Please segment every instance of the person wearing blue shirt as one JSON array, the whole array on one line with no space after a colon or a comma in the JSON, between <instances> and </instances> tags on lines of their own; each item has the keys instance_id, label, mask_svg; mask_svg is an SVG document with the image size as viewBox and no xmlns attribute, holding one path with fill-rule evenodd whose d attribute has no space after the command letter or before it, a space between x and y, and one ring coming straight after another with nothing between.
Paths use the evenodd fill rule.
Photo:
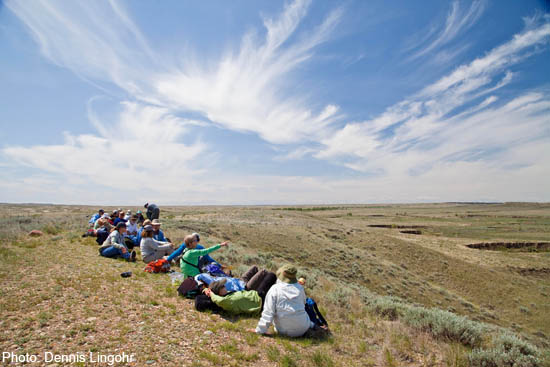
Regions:
<instances>
[{"instance_id":1,"label":"person wearing blue shirt","mask_svg":"<svg viewBox=\"0 0 550 367\"><path fill-rule=\"evenodd\" d=\"M151 223L153 228L153 238L158 241L167 242L171 242L165 238L164 233L160 229L161 223L158 219L154 219Z\"/></svg>"},{"instance_id":2,"label":"person wearing blue shirt","mask_svg":"<svg viewBox=\"0 0 550 367\"><path fill-rule=\"evenodd\" d=\"M143 222L143 226L138 229L138 232L136 236L132 237L132 239L134 242L135 246L140 246L141 241L142 237L143 228L147 225L151 225L151 221L150 220L146 220Z\"/></svg>"},{"instance_id":3,"label":"person wearing blue shirt","mask_svg":"<svg viewBox=\"0 0 550 367\"><path fill-rule=\"evenodd\" d=\"M173 252L170 256L166 257L166 260L169 262L173 261L172 260L181 256L186 247L185 242L183 242L179 247L178 249ZM207 262L210 263L214 263L220 266L221 267L222 265L220 264L208 255L203 256ZM198 242L200 241L200 237L198 233L194 233L191 235L196 237ZM197 244L196 249L204 249L203 245Z\"/></svg>"},{"instance_id":4,"label":"person wearing blue shirt","mask_svg":"<svg viewBox=\"0 0 550 367\"><path fill-rule=\"evenodd\" d=\"M221 280L225 278L225 287L228 292L234 292L241 291L245 290L246 284L242 279L235 278L229 277L215 277L208 273L202 273L195 276L195 281L203 283L209 286L212 282Z\"/></svg>"},{"instance_id":5,"label":"person wearing blue shirt","mask_svg":"<svg viewBox=\"0 0 550 367\"><path fill-rule=\"evenodd\" d=\"M119 211L121 212L118 212L118 216L115 218L113 222L114 226L121 222L125 223L128 222L124 219L124 215L125 215L123 211Z\"/></svg>"},{"instance_id":6,"label":"person wearing blue shirt","mask_svg":"<svg viewBox=\"0 0 550 367\"><path fill-rule=\"evenodd\" d=\"M104 214L104 210L103 209L99 209L98 213L94 214L90 219L88 223L89 223L90 226L93 226L98 219Z\"/></svg>"}]
</instances>

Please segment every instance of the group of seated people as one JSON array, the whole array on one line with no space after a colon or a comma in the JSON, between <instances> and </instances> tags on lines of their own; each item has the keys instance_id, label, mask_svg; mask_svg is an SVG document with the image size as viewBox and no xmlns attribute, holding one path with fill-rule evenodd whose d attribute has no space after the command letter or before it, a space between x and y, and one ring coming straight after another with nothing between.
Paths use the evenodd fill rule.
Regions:
<instances>
[{"instance_id":1,"label":"group of seated people","mask_svg":"<svg viewBox=\"0 0 550 367\"><path fill-rule=\"evenodd\" d=\"M210 253L230 245L227 241L205 249L200 243L199 233L188 234L181 245L176 248L164 235L160 228L161 224L158 218L140 220L140 212L133 215L128 211L118 210L107 216L100 209L93 223L94 230L88 230L88 235L96 235L99 246L99 252L101 256L113 258L119 257L135 262L137 255L133 248L139 246L142 260L148 264L160 260L169 263L174 262L180 266L184 281L178 290L182 295L192 289L196 291L194 295L196 310L203 311L209 309L215 311L221 310L235 314L262 314L257 326L252 332L266 335L272 323L277 333L293 337L304 335L311 328L321 328L326 329L328 325L312 299L306 297L304 288L305 278L296 279L296 268L290 265L284 265L275 273L253 266L239 278L233 278L231 272L226 273L226 268L210 257ZM121 219L115 223L113 217Z\"/></svg>"}]
</instances>

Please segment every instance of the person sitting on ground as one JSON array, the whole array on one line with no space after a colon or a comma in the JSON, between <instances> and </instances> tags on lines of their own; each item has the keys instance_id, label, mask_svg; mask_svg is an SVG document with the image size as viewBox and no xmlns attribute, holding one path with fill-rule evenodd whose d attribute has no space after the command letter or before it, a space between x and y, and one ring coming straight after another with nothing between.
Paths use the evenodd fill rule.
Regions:
<instances>
[{"instance_id":1,"label":"person sitting on ground","mask_svg":"<svg viewBox=\"0 0 550 367\"><path fill-rule=\"evenodd\" d=\"M95 225L94 226L96 237L96 241L98 245L102 245L112 231L113 227L109 221L110 218L109 218L108 214L104 214L101 218L97 220Z\"/></svg>"},{"instance_id":2,"label":"person sitting on ground","mask_svg":"<svg viewBox=\"0 0 550 367\"><path fill-rule=\"evenodd\" d=\"M119 211L118 213L118 217L115 218L113 222L114 225L116 226L118 223L122 222L126 223L126 220L124 219L125 213L123 211Z\"/></svg>"},{"instance_id":3,"label":"person sitting on ground","mask_svg":"<svg viewBox=\"0 0 550 367\"><path fill-rule=\"evenodd\" d=\"M121 257L129 261L135 262L136 258L136 254L135 250L130 253L124 242L124 234L126 230L126 225L123 221L117 224L117 225L114 231L109 234L109 235L103 244L99 249L100 256L108 257L112 258Z\"/></svg>"},{"instance_id":4,"label":"person sitting on ground","mask_svg":"<svg viewBox=\"0 0 550 367\"><path fill-rule=\"evenodd\" d=\"M150 224L144 227L142 235L140 246L142 259L146 263L160 259L167 255L171 254L174 250L172 244L168 242L157 241L153 237L153 228Z\"/></svg>"},{"instance_id":5,"label":"person sitting on ground","mask_svg":"<svg viewBox=\"0 0 550 367\"><path fill-rule=\"evenodd\" d=\"M144 204L144 206L147 210L146 215L149 220L159 219L160 214L160 210L158 206L155 204L151 204L148 203Z\"/></svg>"},{"instance_id":6,"label":"person sitting on ground","mask_svg":"<svg viewBox=\"0 0 550 367\"><path fill-rule=\"evenodd\" d=\"M95 224L96 221L105 213L103 209L99 209L98 212L93 215L88 222L90 228L92 228Z\"/></svg>"},{"instance_id":7,"label":"person sitting on ground","mask_svg":"<svg viewBox=\"0 0 550 367\"><path fill-rule=\"evenodd\" d=\"M296 276L297 271L295 267L291 265L285 265L278 269L277 274L278 279L276 284L271 287L266 296L262 315L254 332L261 334L267 334L269 326L273 323L277 333L293 337L303 336L313 324L305 310L306 297L304 289L297 281Z\"/></svg>"},{"instance_id":8,"label":"person sitting on ground","mask_svg":"<svg viewBox=\"0 0 550 367\"><path fill-rule=\"evenodd\" d=\"M127 210L125 216L124 215L124 219L127 223L129 221L132 215L131 210Z\"/></svg>"},{"instance_id":9,"label":"person sitting on ground","mask_svg":"<svg viewBox=\"0 0 550 367\"><path fill-rule=\"evenodd\" d=\"M227 279L225 278L212 282L209 286L203 290L206 296L210 297L213 302L219 307L228 312L234 314L242 314L240 313L250 314L259 313L261 310L262 300L255 290L228 291L226 287Z\"/></svg>"},{"instance_id":10,"label":"person sitting on ground","mask_svg":"<svg viewBox=\"0 0 550 367\"><path fill-rule=\"evenodd\" d=\"M138 221L137 219L138 225L143 225L143 223L145 220L145 219L141 211L142 210L138 210L136 213L137 217L138 215Z\"/></svg>"},{"instance_id":11,"label":"person sitting on ground","mask_svg":"<svg viewBox=\"0 0 550 367\"><path fill-rule=\"evenodd\" d=\"M126 223L127 225L127 229L126 236L133 238L135 236L137 236L138 232L138 226L137 222L138 218L137 215L133 214Z\"/></svg>"},{"instance_id":12,"label":"person sitting on ground","mask_svg":"<svg viewBox=\"0 0 550 367\"><path fill-rule=\"evenodd\" d=\"M111 224L115 225L114 224L114 221L117 217L118 219L118 210L113 210L113 211L110 216L111 220Z\"/></svg>"},{"instance_id":13,"label":"person sitting on ground","mask_svg":"<svg viewBox=\"0 0 550 367\"><path fill-rule=\"evenodd\" d=\"M199 258L212 252L224 247L228 246L228 242L223 242L221 243L206 249L196 249L197 243L196 236L189 235L185 237L184 241L186 245L186 249L184 250L182 255L180 264L181 270L185 278L189 277L193 277L197 275L201 272L199 266Z\"/></svg>"},{"instance_id":14,"label":"person sitting on ground","mask_svg":"<svg viewBox=\"0 0 550 367\"><path fill-rule=\"evenodd\" d=\"M183 252L187 248L185 240L171 255L165 258L169 262L173 261L177 264L179 264L180 258ZM204 255L203 262L209 264L213 263L217 265L222 269L222 265L217 262L209 255ZM200 243L200 237L198 233L194 233L190 235L195 239L197 243L195 247L197 249L205 249Z\"/></svg>"},{"instance_id":15,"label":"person sitting on ground","mask_svg":"<svg viewBox=\"0 0 550 367\"><path fill-rule=\"evenodd\" d=\"M110 217L108 214L104 213L94 224L94 230L97 230L103 226L107 223L110 225L111 225L110 221L109 223Z\"/></svg>"},{"instance_id":16,"label":"person sitting on ground","mask_svg":"<svg viewBox=\"0 0 550 367\"><path fill-rule=\"evenodd\" d=\"M142 235L144 227L148 225L151 225L151 221L150 220L146 220L142 223L144 224L138 229L138 232L134 239L134 242L135 246L140 246L141 242Z\"/></svg>"},{"instance_id":17,"label":"person sitting on ground","mask_svg":"<svg viewBox=\"0 0 550 367\"><path fill-rule=\"evenodd\" d=\"M162 223L157 219L153 219L151 223L153 228L153 238L158 241L166 242L170 242L170 240L165 237L163 232L160 228Z\"/></svg>"}]
</instances>

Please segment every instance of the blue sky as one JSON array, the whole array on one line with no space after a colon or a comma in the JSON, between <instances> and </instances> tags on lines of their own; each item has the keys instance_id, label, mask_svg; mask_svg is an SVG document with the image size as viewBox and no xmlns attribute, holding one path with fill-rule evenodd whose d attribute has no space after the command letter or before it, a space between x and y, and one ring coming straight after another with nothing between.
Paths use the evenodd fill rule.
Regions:
<instances>
[{"instance_id":1,"label":"blue sky","mask_svg":"<svg viewBox=\"0 0 550 367\"><path fill-rule=\"evenodd\" d=\"M463 201L550 201L550 9L546 1L356 1L261 1L160 2L112 1L0 1L0 128L1 202L44 202L82 204L137 205L147 201L163 204L306 204Z\"/></svg>"}]
</instances>

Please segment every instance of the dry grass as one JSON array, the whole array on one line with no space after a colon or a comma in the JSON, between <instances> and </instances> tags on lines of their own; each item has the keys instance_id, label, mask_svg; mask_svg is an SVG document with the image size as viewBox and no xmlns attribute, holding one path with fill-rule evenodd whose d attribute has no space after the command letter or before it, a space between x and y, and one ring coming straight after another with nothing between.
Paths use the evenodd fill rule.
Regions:
<instances>
[{"instance_id":1,"label":"dry grass","mask_svg":"<svg viewBox=\"0 0 550 367\"><path fill-rule=\"evenodd\" d=\"M179 298L167 276L143 273L143 266L99 257L93 239L80 237L94 208L68 206L0 205L0 276L2 283L0 302L0 350L22 354L49 351L61 354L91 351L105 353L135 353L138 365L319 366L463 366L467 364L468 347L409 326L399 319L391 321L368 310L363 301L378 294L398 296L409 303L448 310L471 319L512 329L543 349L550 333L550 283L547 273L522 273L517 270L549 267L550 254L474 250L464 246L472 242L548 240L550 229L550 205L524 204L490 205L441 205L305 207L300 210L270 207L189 207L161 208L164 233L176 242L192 231L200 232L203 246L230 239L234 246L214 254L238 272L253 262L273 270L282 262L293 261L308 278L307 291L318 301L330 324L334 336L324 339L306 338L296 339L260 337L245 331L255 325L258 319L229 317L195 311L191 301ZM424 225L423 235L403 234L396 228L371 228L371 224ZM40 238L28 238L25 233L33 229L43 230L46 234ZM120 278L120 272L133 271L131 278Z\"/></svg>"}]
</instances>

